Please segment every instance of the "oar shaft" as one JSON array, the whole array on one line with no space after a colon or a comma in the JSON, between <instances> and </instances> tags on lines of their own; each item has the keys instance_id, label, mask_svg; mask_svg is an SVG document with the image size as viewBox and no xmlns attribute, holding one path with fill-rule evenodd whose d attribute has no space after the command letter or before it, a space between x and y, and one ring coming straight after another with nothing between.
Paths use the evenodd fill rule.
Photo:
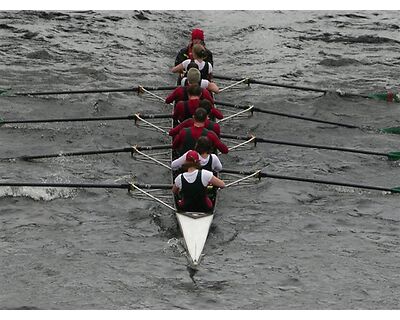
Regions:
<instances>
[{"instance_id":1,"label":"oar shaft","mask_svg":"<svg viewBox=\"0 0 400 320\"><path fill-rule=\"evenodd\" d=\"M302 178L290 176L285 176L277 175L273 174L261 173L261 177L263 177L275 179L279 179L306 182L340 186L357 188L381 191L394 192L398 192L393 188L389 188L377 186L373 186L360 184L341 182L330 181L318 179Z\"/></svg>"},{"instance_id":2,"label":"oar shaft","mask_svg":"<svg viewBox=\"0 0 400 320\"><path fill-rule=\"evenodd\" d=\"M3 187L50 187L73 188L103 188L126 189L130 190L130 184L106 184L84 183L38 183L32 182L34 183L24 182L0 182L0 186Z\"/></svg>"},{"instance_id":3,"label":"oar shaft","mask_svg":"<svg viewBox=\"0 0 400 320\"><path fill-rule=\"evenodd\" d=\"M114 116L94 117L72 118L43 119L11 120L6 120L0 119L0 125L4 124L33 123L43 123L66 122L74 122L97 121L103 121L126 120L135 120L138 116L134 114L135 115L121 116ZM153 119L172 118L172 114L140 114L141 119Z\"/></svg>"},{"instance_id":4,"label":"oar shaft","mask_svg":"<svg viewBox=\"0 0 400 320\"><path fill-rule=\"evenodd\" d=\"M137 88L133 87L135 88L118 88L98 89L76 90L65 90L61 91L61 90L55 91L51 91L29 92L20 92L14 93L15 95L22 96L27 96L48 95L69 94L81 94L98 93L102 93L123 92L132 92L137 91Z\"/></svg>"},{"instance_id":5,"label":"oar shaft","mask_svg":"<svg viewBox=\"0 0 400 320\"><path fill-rule=\"evenodd\" d=\"M71 156L81 156L88 155L107 154L114 153L131 152L135 152L134 147L127 147L123 148L110 149L98 150L79 151L75 152L62 152L49 154L35 155L29 156L29 155L18 157L16 159L26 160L30 160L47 158L51 158ZM172 145L155 145L153 146L136 146L136 149L140 151L163 150L172 148ZM12 158L2 159L3 160L8 160Z\"/></svg>"},{"instance_id":6,"label":"oar shaft","mask_svg":"<svg viewBox=\"0 0 400 320\"><path fill-rule=\"evenodd\" d=\"M249 78L247 83L250 83L264 85L276 87L281 87L300 90L305 91L310 91L323 93L327 93L329 91L326 89L321 89L317 88L300 86L294 85L284 84L273 82L262 81ZM246 78L242 78L230 77L215 75L213 75L213 78L218 79L224 80L239 81L240 81Z\"/></svg>"},{"instance_id":7,"label":"oar shaft","mask_svg":"<svg viewBox=\"0 0 400 320\"><path fill-rule=\"evenodd\" d=\"M37 119L15 120L0 120L0 124L7 124L28 123L43 123L64 122L95 121L117 120L131 120L135 119L135 115L132 115L128 116L124 116L102 117L95 117L73 118L69 118L47 119Z\"/></svg>"},{"instance_id":8,"label":"oar shaft","mask_svg":"<svg viewBox=\"0 0 400 320\"><path fill-rule=\"evenodd\" d=\"M360 128L360 127L352 124L348 124L342 123L323 120L307 117L290 114L273 111L265 109L262 109L258 107L254 107L252 111L263 113L292 118L308 121L327 124L345 127L350 128ZM236 104L225 102L215 101L215 103L219 105L228 106L239 109L244 109L242 110L248 109L248 106L234 105Z\"/></svg>"},{"instance_id":9,"label":"oar shaft","mask_svg":"<svg viewBox=\"0 0 400 320\"><path fill-rule=\"evenodd\" d=\"M35 155L29 156L24 156L18 157L19 159L26 160L30 160L46 158L64 157L69 156L81 156L86 155L103 154L116 153L127 152L131 152L134 150L130 147L125 147L127 148L110 149L106 150L93 150L89 151L67 152L62 152L50 154Z\"/></svg>"},{"instance_id":10,"label":"oar shaft","mask_svg":"<svg viewBox=\"0 0 400 320\"><path fill-rule=\"evenodd\" d=\"M71 188L96 188L123 189L132 190L132 185L128 183L121 184L91 183L50 183L52 182L47 183L29 182L0 182L0 187L41 187L43 188L48 187ZM144 189L161 189L168 190L172 188L172 185L168 184L134 184L138 187Z\"/></svg>"},{"instance_id":11,"label":"oar shaft","mask_svg":"<svg viewBox=\"0 0 400 320\"><path fill-rule=\"evenodd\" d=\"M299 147L310 148L330 150L340 151L345 152L363 154L374 155L379 156L383 156L387 157L388 155L387 153L377 152L366 150L362 150L346 148L330 146L320 145L316 145L303 143L299 143L284 141L268 139L256 137L256 142L275 144L282 145L287 145ZM246 136L238 136L226 134L222 134L220 138L224 138L240 140L247 140L252 137Z\"/></svg>"},{"instance_id":12,"label":"oar shaft","mask_svg":"<svg viewBox=\"0 0 400 320\"><path fill-rule=\"evenodd\" d=\"M128 88L116 88L94 89L71 90L46 91L34 92L17 92L13 95L24 96L28 96L47 95L70 94L78 94L101 93L124 92L140 92L139 87L132 87ZM142 87L149 91L175 90L176 86L172 86L154 87L151 86L147 87Z\"/></svg>"},{"instance_id":13,"label":"oar shaft","mask_svg":"<svg viewBox=\"0 0 400 320\"><path fill-rule=\"evenodd\" d=\"M344 182L340 182L318 179L304 178L298 177L265 173L260 172L256 177L261 178L266 178L286 180L306 182L322 184L333 185L356 188L373 190L391 192L396 193L400 192L400 188L391 188L376 186L367 185L351 183ZM245 175L247 176L256 173L249 171L234 170L228 169L224 169L219 172L223 173L227 173Z\"/></svg>"},{"instance_id":14,"label":"oar shaft","mask_svg":"<svg viewBox=\"0 0 400 320\"><path fill-rule=\"evenodd\" d=\"M172 185L170 184L139 184L135 183L136 186L142 189L159 189L168 190L172 189Z\"/></svg>"}]
</instances>

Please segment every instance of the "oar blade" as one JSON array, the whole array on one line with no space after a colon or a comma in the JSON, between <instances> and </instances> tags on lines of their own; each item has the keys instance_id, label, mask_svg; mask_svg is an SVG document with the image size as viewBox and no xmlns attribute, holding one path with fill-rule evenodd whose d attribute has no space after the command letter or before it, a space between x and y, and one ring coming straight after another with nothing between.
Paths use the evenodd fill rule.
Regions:
<instances>
[{"instance_id":1,"label":"oar blade","mask_svg":"<svg viewBox=\"0 0 400 320\"><path fill-rule=\"evenodd\" d=\"M393 151L395 152L390 152L387 154L388 160L395 161L400 160L400 151Z\"/></svg>"},{"instance_id":2,"label":"oar blade","mask_svg":"<svg viewBox=\"0 0 400 320\"><path fill-rule=\"evenodd\" d=\"M382 133L395 134L400 134L400 127L390 127L386 128L382 128L378 130Z\"/></svg>"},{"instance_id":3,"label":"oar blade","mask_svg":"<svg viewBox=\"0 0 400 320\"><path fill-rule=\"evenodd\" d=\"M11 88L0 88L0 96L9 96L11 91Z\"/></svg>"},{"instance_id":4,"label":"oar blade","mask_svg":"<svg viewBox=\"0 0 400 320\"><path fill-rule=\"evenodd\" d=\"M400 103L400 95L398 92L397 94L392 92L384 92L380 93L374 93L369 95L368 97L372 99L383 101L391 102Z\"/></svg>"}]
</instances>

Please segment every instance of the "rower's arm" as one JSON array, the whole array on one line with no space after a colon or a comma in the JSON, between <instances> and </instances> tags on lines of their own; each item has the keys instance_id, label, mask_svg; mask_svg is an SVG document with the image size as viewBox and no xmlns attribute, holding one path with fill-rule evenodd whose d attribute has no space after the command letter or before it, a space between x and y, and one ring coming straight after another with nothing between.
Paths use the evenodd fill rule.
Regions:
<instances>
[{"instance_id":1,"label":"rower's arm","mask_svg":"<svg viewBox=\"0 0 400 320\"><path fill-rule=\"evenodd\" d=\"M174 194L178 194L179 192L179 188L174 184L173 183L172 191Z\"/></svg>"},{"instance_id":2,"label":"rower's arm","mask_svg":"<svg viewBox=\"0 0 400 320\"><path fill-rule=\"evenodd\" d=\"M219 93L219 87L213 82L209 81L208 87L207 88L208 90L217 94Z\"/></svg>"},{"instance_id":3,"label":"rower's arm","mask_svg":"<svg viewBox=\"0 0 400 320\"><path fill-rule=\"evenodd\" d=\"M215 176L213 176L210 181L211 185L212 185L216 187L221 188L221 189L225 187L225 185L224 181L220 179Z\"/></svg>"},{"instance_id":4,"label":"rower's arm","mask_svg":"<svg viewBox=\"0 0 400 320\"><path fill-rule=\"evenodd\" d=\"M183 73L184 69L182 63L172 68L171 71L174 73Z\"/></svg>"},{"instance_id":5,"label":"rower's arm","mask_svg":"<svg viewBox=\"0 0 400 320\"><path fill-rule=\"evenodd\" d=\"M171 169L174 171L175 171L181 168L184 163L185 163L187 151L186 153L182 155L182 156L178 158L173 161L172 161L171 165Z\"/></svg>"}]
</instances>

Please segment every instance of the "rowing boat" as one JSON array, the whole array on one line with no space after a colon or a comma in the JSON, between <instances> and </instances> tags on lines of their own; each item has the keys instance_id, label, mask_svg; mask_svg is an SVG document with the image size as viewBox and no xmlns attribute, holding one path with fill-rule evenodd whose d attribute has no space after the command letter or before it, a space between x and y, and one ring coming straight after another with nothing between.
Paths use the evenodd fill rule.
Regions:
<instances>
[{"instance_id":1,"label":"rowing boat","mask_svg":"<svg viewBox=\"0 0 400 320\"><path fill-rule=\"evenodd\" d=\"M182 234L186 251L186 256L188 260L189 266L195 269L199 264L203 255L202 253L205 245L214 216L217 202L218 188L212 187L208 187L208 197L212 200L213 206L212 210L208 212L192 212L180 210L178 205L179 195L174 194L175 214L178 224ZM171 159L174 160L179 156L174 150L171 151ZM172 183L174 183L175 178L178 176L179 172L172 171ZM172 126L177 125L172 120Z\"/></svg>"}]
</instances>

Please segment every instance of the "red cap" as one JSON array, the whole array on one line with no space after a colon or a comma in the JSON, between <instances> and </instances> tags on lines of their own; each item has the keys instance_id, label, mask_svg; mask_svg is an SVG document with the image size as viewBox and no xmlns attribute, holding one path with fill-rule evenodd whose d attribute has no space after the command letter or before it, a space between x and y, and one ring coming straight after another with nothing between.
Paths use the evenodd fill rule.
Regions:
<instances>
[{"instance_id":1,"label":"red cap","mask_svg":"<svg viewBox=\"0 0 400 320\"><path fill-rule=\"evenodd\" d=\"M192 32L191 37L192 35L192 40L196 39L200 39L200 40L204 41L204 34L203 30L199 29L193 29Z\"/></svg>"},{"instance_id":2,"label":"red cap","mask_svg":"<svg viewBox=\"0 0 400 320\"><path fill-rule=\"evenodd\" d=\"M199 155L196 151L192 150L191 150L187 152L186 157L186 161L194 162L198 162L200 161L199 159Z\"/></svg>"}]
</instances>

